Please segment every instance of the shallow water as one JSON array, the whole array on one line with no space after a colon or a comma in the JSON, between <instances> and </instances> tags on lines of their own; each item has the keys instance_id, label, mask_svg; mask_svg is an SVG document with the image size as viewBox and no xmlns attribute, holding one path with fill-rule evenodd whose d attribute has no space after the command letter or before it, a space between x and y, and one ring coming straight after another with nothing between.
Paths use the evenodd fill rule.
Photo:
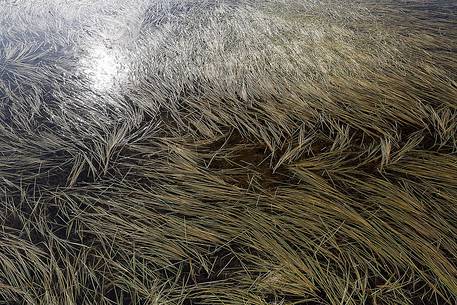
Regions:
<instances>
[{"instance_id":1,"label":"shallow water","mask_svg":"<svg viewBox=\"0 0 457 305\"><path fill-rule=\"evenodd\" d=\"M216 2L212 1L153 1L133 0L120 2L95 0L77 1L23 1L7 1L0 9L0 94L4 122L11 122L11 114L25 105L34 104L19 111L30 112L29 117L37 117L38 110L52 105L52 117L58 117L60 113L70 113L87 128L93 126L97 116L106 123L124 120L125 105L137 100L137 106L153 114L160 108L168 108L168 100L177 100L191 93L194 97L203 95L199 90L200 74L213 77L210 82L217 86L227 86L220 91L236 91L235 96L246 96L245 84L240 90L236 87L245 74L250 73L251 67L240 67L243 72L236 72L237 61L244 55L247 61L252 56L263 57L265 67L258 69L260 74L264 68L279 78L284 68L296 73L293 66L271 66L270 57L282 57L285 61L289 55L274 49L267 53L264 46L247 37L238 28L219 34L208 31L205 27L205 22L217 22L197 17L206 10L218 11L218 6L224 3L226 12L235 11L244 5L239 1ZM420 18L427 16L438 19L444 23L452 22L452 12L455 4L446 1L425 4L421 2L410 5ZM325 58L317 56L318 61L309 63L311 74L316 74L316 79L325 76L332 67L349 63L336 61L337 56ZM309 40L308 51L300 52L315 52L312 44L321 43L325 36L317 26L306 31L305 36L284 43L303 43ZM261 35L271 35L272 41L281 41L281 29L271 28ZM211 62L210 55L227 52L223 57L226 63ZM255 25L260 16L254 16L245 24L250 27ZM191 48L193 34L200 41ZM221 15L229 25L231 15ZM312 12L312 6L303 6L303 10ZM242 44L247 40L246 46L238 48L234 44ZM243 54L242 48L251 48L247 54ZM239 78L230 76L234 69ZM171 26L182 21L182 27ZM212 36L219 45L212 45ZM252 92L261 89L253 86ZM223 38L222 43L215 38ZM179 107L171 103L171 107ZM228 71L222 72L221 67ZM352 42L347 42L349 48ZM255 79L250 81L255 85Z\"/></svg>"},{"instance_id":2,"label":"shallow water","mask_svg":"<svg viewBox=\"0 0 457 305\"><path fill-rule=\"evenodd\" d=\"M6 88L15 88L19 86L39 86L42 80L44 84L49 79L77 84L76 80L91 85L85 89L100 93L112 92L126 80L131 52L130 46L135 42L135 36L130 32L137 31L134 26L141 21L138 6L133 9L125 11L125 6L109 7L102 1L84 1L85 7L79 7L68 1L47 1L44 5L34 6L33 1L9 1L2 9L0 40L0 54L1 80Z\"/></svg>"},{"instance_id":3,"label":"shallow water","mask_svg":"<svg viewBox=\"0 0 457 305\"><path fill-rule=\"evenodd\" d=\"M33 305L88 304L309 304L308 294L321 304L376 304L375 297L392 294L392 304L424 304L420 286L447 295L456 291L455 242L451 243L455 220L449 211L456 206L456 111L454 95L452 45L453 6L450 1L391 1L390 6L369 5L378 1L252 0L111 0L8 0L0 5L0 243L6 244L0 252L0 304L19 304L28 295ZM428 259L439 253L440 260Z\"/></svg>"},{"instance_id":4,"label":"shallow water","mask_svg":"<svg viewBox=\"0 0 457 305\"><path fill-rule=\"evenodd\" d=\"M125 1L121 4L111 1L92 0L75 2L58 0L52 1L15 1L5 1L0 11L0 80L7 88L14 88L19 85L29 85L40 86L41 81L46 82L46 78L52 79L58 78L65 82L77 79L89 83L90 87L84 89L100 93L114 93L127 83L134 81L135 73L141 73L140 63L136 62L136 71L131 71L134 60L154 60L142 57L142 49L155 38L144 39L144 35L153 35L153 29L198 10L216 8L213 1L176 2L153 2L151 6L147 1L139 0ZM432 18L442 22L456 24L454 19L457 4L452 1L416 1L408 2L409 8L417 11L419 18ZM157 13L161 8L167 10L167 14ZM235 5L239 1L226 1Z\"/></svg>"}]
</instances>

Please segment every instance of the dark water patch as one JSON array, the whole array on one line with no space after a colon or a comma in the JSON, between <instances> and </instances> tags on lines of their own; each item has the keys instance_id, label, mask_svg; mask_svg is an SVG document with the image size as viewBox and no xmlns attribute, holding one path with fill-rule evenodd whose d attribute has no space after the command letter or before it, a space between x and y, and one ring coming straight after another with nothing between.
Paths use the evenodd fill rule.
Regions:
<instances>
[{"instance_id":1,"label":"dark water patch","mask_svg":"<svg viewBox=\"0 0 457 305\"><path fill-rule=\"evenodd\" d=\"M116 305L135 305L146 304L145 302L141 303L139 303L135 297L129 292L119 287L115 286L114 286L107 291L105 295L106 300L111 304Z\"/></svg>"}]
</instances>

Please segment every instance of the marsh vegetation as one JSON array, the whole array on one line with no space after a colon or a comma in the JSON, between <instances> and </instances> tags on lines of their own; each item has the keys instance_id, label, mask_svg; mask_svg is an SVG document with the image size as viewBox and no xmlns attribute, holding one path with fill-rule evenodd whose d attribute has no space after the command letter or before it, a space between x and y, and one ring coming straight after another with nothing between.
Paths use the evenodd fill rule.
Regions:
<instances>
[{"instance_id":1,"label":"marsh vegetation","mask_svg":"<svg viewBox=\"0 0 457 305\"><path fill-rule=\"evenodd\" d=\"M130 0L122 1L6 0L0 5L0 305L66 305L241 304L258 305L315 304L430 305L457 304L457 5L451 1L235 0Z\"/></svg>"}]
</instances>

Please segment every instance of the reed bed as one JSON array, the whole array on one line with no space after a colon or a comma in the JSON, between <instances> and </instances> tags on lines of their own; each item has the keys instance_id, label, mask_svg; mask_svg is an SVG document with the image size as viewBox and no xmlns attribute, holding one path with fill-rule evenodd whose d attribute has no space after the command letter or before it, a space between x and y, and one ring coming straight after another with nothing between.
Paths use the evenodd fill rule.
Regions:
<instances>
[{"instance_id":1,"label":"reed bed","mask_svg":"<svg viewBox=\"0 0 457 305\"><path fill-rule=\"evenodd\" d=\"M445 305L457 304L457 5L451 1L241 0L134 0L122 1L6 0L0 8L0 305L85 305L222 304L277 305L296 304Z\"/></svg>"}]
</instances>

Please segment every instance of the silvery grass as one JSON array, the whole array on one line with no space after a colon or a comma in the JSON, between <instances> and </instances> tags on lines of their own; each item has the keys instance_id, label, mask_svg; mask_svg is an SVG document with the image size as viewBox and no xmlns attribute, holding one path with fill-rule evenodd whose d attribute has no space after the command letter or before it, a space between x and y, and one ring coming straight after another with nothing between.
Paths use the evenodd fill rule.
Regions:
<instances>
[{"instance_id":1,"label":"silvery grass","mask_svg":"<svg viewBox=\"0 0 457 305\"><path fill-rule=\"evenodd\" d=\"M54 305L117 304L455 304L457 300L457 155L456 6L449 1L313 1L309 0L129 1L7 1L0 6L0 304Z\"/></svg>"}]
</instances>

